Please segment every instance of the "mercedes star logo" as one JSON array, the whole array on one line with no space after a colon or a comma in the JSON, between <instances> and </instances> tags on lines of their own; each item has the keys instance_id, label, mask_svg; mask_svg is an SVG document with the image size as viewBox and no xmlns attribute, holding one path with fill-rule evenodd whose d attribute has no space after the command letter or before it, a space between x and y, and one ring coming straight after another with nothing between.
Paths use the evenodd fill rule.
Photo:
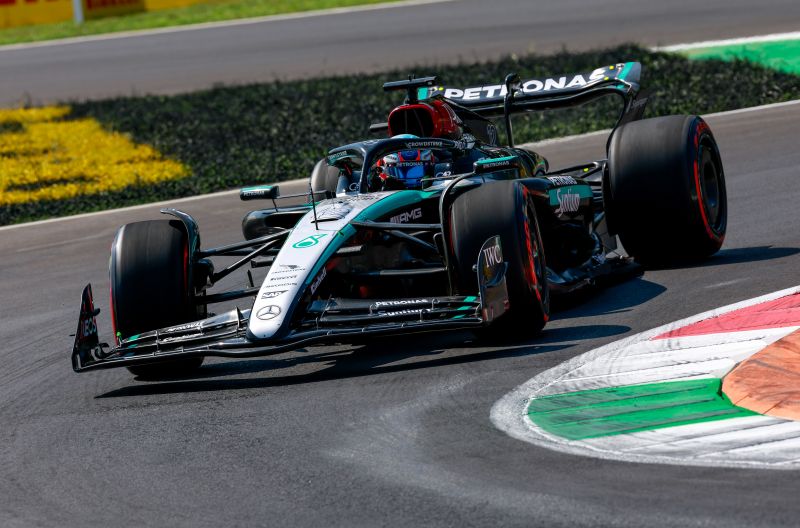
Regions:
<instances>
[{"instance_id":1,"label":"mercedes star logo","mask_svg":"<svg viewBox=\"0 0 800 528\"><path fill-rule=\"evenodd\" d=\"M265 320L270 320L278 316L281 312L280 307L275 305L270 305L259 309L256 315L258 319Z\"/></svg>"}]
</instances>

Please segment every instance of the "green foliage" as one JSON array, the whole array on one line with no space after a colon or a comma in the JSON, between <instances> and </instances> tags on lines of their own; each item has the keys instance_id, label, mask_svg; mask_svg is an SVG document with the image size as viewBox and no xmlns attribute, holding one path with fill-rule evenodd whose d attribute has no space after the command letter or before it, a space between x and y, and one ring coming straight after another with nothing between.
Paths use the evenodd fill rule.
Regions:
<instances>
[{"instance_id":1,"label":"green foliage","mask_svg":"<svg viewBox=\"0 0 800 528\"><path fill-rule=\"evenodd\" d=\"M408 70L387 73L215 88L185 95L132 97L74 104L72 117L91 116L113 130L129 133L135 141L150 144L159 151L188 165L194 176L153 187L133 187L117 193L56 202L29 204L0 210L0 224L122 206L217 191L233 187L308 177L315 162L330 148L369 137L368 124L385 120L389 110L401 101L400 93L384 94L381 83L407 76ZM437 73L446 85L457 86L499 83L508 72L516 71L524 78L551 76L555 74L590 71L601 65L637 60L643 64L642 85L654 91L646 116L677 114L702 114L800 98L800 77L741 61L692 61L677 55L652 52L630 45L601 51L540 56L510 57L500 61L413 69L419 75ZM572 109L541 113L514 119L515 138L518 143L611 127L618 111L616 98Z\"/></svg>"}]
</instances>

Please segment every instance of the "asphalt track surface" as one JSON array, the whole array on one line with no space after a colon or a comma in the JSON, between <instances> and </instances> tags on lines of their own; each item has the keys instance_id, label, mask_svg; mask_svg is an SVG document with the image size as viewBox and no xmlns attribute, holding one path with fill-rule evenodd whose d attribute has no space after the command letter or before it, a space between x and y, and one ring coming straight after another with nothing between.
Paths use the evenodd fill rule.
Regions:
<instances>
[{"instance_id":1,"label":"asphalt track surface","mask_svg":"<svg viewBox=\"0 0 800 528\"><path fill-rule=\"evenodd\" d=\"M552 52L563 49L582 50L633 41L648 45L664 45L798 30L800 3L795 0L669 0L459 0L452 2L315 17L61 45L16 49L0 49L0 106L147 93L175 93L210 87L217 83L235 84L326 75L339 75L400 67L490 59L511 53Z\"/></svg>"},{"instance_id":2,"label":"asphalt track surface","mask_svg":"<svg viewBox=\"0 0 800 528\"><path fill-rule=\"evenodd\" d=\"M800 104L710 118L726 166L730 208L728 236L722 251L705 264L687 268L658 270L600 292L558 313L539 338L487 345L472 342L468 332L385 340L366 346L317 347L273 357L246 361L209 361L193 379L146 382L134 380L125 369L73 374L68 362L81 288L90 280L95 286L101 332L111 337L106 305L108 248L115 230L121 223L158 217L155 207L0 230L0 344L0 526L218 526L241 525L369 526L392 525L459 526L796 526L800 513L797 473L790 471L700 468L615 462L561 454L512 439L492 426L489 409L501 396L543 370L610 341L710 309L800 283L797 205L800 195L796 133ZM180 204L199 219L206 247L236 239L241 215L248 207L233 196L216 196ZM602 156L602 136L542 145L555 166Z\"/></svg>"}]
</instances>

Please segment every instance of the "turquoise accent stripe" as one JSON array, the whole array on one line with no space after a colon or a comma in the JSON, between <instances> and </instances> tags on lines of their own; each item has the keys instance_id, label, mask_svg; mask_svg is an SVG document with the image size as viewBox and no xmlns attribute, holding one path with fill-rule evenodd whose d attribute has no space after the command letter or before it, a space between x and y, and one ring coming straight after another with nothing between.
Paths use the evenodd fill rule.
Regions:
<instances>
[{"instance_id":1,"label":"turquoise accent stripe","mask_svg":"<svg viewBox=\"0 0 800 528\"><path fill-rule=\"evenodd\" d=\"M426 199L438 195L437 191L401 190L393 193L383 198L366 208L353 219L356 221L364 221L375 220L397 209L418 204Z\"/></svg>"},{"instance_id":2,"label":"turquoise accent stripe","mask_svg":"<svg viewBox=\"0 0 800 528\"><path fill-rule=\"evenodd\" d=\"M517 158L515 157L517 156L504 156L506 157L494 158L487 158L474 162L479 165L480 165L488 163L493 163L507 161L511 161Z\"/></svg>"},{"instance_id":3,"label":"turquoise accent stripe","mask_svg":"<svg viewBox=\"0 0 800 528\"><path fill-rule=\"evenodd\" d=\"M630 62L627 62L617 78L621 80L625 80L626 75L627 75L633 66L634 63Z\"/></svg>"},{"instance_id":4,"label":"turquoise accent stripe","mask_svg":"<svg viewBox=\"0 0 800 528\"><path fill-rule=\"evenodd\" d=\"M587 185L570 185L572 186L557 187L548 191L550 199L550 206L558 206L559 202L558 197L570 194L578 194L580 199L593 198L592 188Z\"/></svg>"},{"instance_id":5,"label":"turquoise accent stripe","mask_svg":"<svg viewBox=\"0 0 800 528\"><path fill-rule=\"evenodd\" d=\"M308 277L304 283L307 288L317 276L321 269L333 255L337 251L341 248L346 241L356 233L356 229L349 224L341 229L325 249L307 277Z\"/></svg>"},{"instance_id":6,"label":"turquoise accent stripe","mask_svg":"<svg viewBox=\"0 0 800 528\"><path fill-rule=\"evenodd\" d=\"M379 200L367 207L352 220L357 221L363 221L374 220L389 213L396 209L418 204L422 201L439 193L433 192L413 190L402 190L393 193ZM356 229L348 224L340 230L325 250L309 274L305 283L306 287L311 284L323 266L344 244L350 238L356 233Z\"/></svg>"},{"instance_id":7,"label":"turquoise accent stripe","mask_svg":"<svg viewBox=\"0 0 800 528\"><path fill-rule=\"evenodd\" d=\"M478 298L474 296L469 296L464 299L465 304L466 303L471 303L475 302ZM464 311L472 309L474 309L474 306L466 305L463 306L458 308L457 311ZM463 315L459 315L455 317L454 318L461 318L465 316Z\"/></svg>"}]
</instances>

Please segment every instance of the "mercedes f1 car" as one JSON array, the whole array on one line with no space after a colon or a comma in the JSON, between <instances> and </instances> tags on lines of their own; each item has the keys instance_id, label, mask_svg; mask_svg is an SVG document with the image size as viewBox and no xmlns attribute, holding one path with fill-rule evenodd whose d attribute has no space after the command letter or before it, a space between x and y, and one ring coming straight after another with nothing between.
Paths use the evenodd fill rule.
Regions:
<instances>
[{"instance_id":1,"label":"mercedes f1 car","mask_svg":"<svg viewBox=\"0 0 800 528\"><path fill-rule=\"evenodd\" d=\"M388 136L333 148L311 173L308 194L281 196L277 185L241 189L241 200L266 199L272 206L253 211L243 219L244 240L215 248L202 248L197 223L189 214L173 209L161 210L173 218L126 224L118 230L111 249L110 270L113 347L99 341L91 284L84 288L72 358L74 371L123 366L140 375L180 372L199 366L205 356L253 357L296 349L315 343L347 343L377 335L462 329L536 334L548 321L551 295L565 295L635 266L704 258L718 251L725 235L727 215L724 173L718 148L709 126L699 116L673 116L642 119L647 97L640 92L640 64L633 62L605 66L587 73L524 81L512 73L499 85L462 88L444 87L434 76L387 83L383 89L405 91L406 101L389 113L387 122L371 126L372 131L388 131ZM511 117L519 113L581 104L609 95L620 97L621 111L606 144L607 158L553 171L541 155L514 145ZM262 281L234 291L210 291L222 278L245 267L267 271ZM218 303L252 297L251 307L213 315L208 308ZM219 270L212 262L219 256L238 258ZM306 197L305 204L278 206L281 199ZM504 130L505 145L499 144L497 122ZM616 250L620 240L628 256Z\"/></svg>"}]
</instances>

